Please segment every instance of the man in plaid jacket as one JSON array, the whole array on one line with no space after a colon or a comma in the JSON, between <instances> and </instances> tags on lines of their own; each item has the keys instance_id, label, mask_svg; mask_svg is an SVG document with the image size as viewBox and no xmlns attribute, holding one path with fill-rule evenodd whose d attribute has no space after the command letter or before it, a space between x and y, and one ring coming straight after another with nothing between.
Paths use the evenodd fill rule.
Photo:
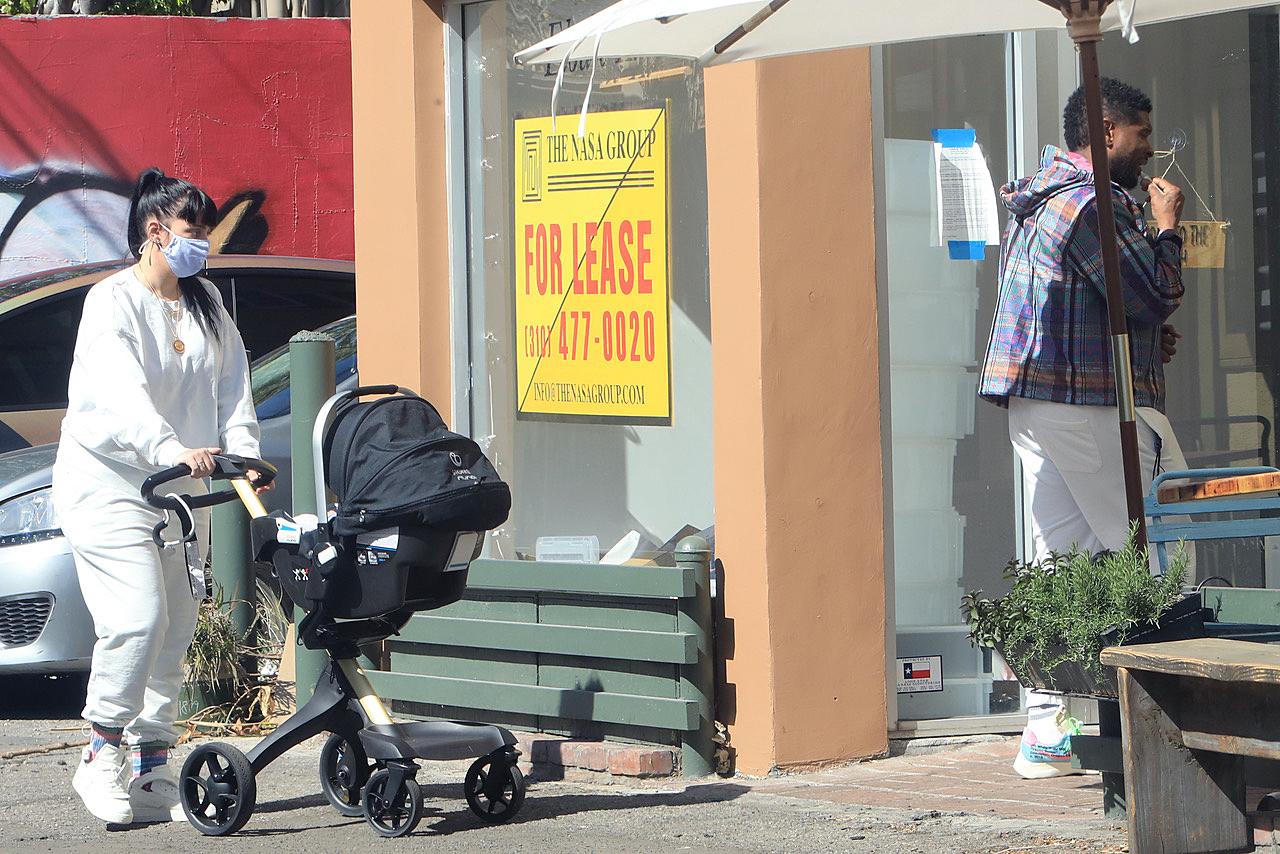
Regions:
<instances>
[{"instance_id":1,"label":"man in plaid jacket","mask_svg":"<svg viewBox=\"0 0 1280 854\"><path fill-rule=\"evenodd\" d=\"M1124 546L1128 531L1102 258L1083 91L1076 90L1064 109L1064 135L1068 150L1045 147L1037 173L1002 187L1001 197L1010 214L1001 252L999 297L979 388L980 396L1009 410L1009 435L1022 466L1036 559L1077 546L1092 553ZM1148 186L1158 235L1150 239L1139 205L1129 193L1140 185L1142 168L1151 157L1151 102L1143 93L1117 80L1102 80L1105 131L1114 202L1125 308L1130 336L1141 462L1147 489L1156 471L1186 467L1164 411L1164 362L1172 356L1177 333L1166 323L1184 297L1181 269L1182 243L1177 230L1184 199L1178 187L1157 177ZM1049 776L1070 771L1069 735L1060 724L1060 706L1035 696L1029 700L1030 720L1015 767L1025 777Z\"/></svg>"}]
</instances>

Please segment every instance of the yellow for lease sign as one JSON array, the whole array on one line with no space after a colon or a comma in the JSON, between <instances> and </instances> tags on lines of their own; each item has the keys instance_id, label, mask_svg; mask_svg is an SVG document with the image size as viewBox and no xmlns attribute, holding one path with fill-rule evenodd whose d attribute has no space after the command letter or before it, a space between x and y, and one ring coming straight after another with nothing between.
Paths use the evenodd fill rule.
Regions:
<instances>
[{"instance_id":1,"label":"yellow for lease sign","mask_svg":"<svg viewBox=\"0 0 1280 854\"><path fill-rule=\"evenodd\" d=\"M667 138L665 109L641 109L589 114L584 134L579 137L577 117L562 117L554 127L550 116L515 120L515 314L517 341L517 413L526 417L624 421L632 423L671 423L669 328Z\"/></svg>"}]
</instances>

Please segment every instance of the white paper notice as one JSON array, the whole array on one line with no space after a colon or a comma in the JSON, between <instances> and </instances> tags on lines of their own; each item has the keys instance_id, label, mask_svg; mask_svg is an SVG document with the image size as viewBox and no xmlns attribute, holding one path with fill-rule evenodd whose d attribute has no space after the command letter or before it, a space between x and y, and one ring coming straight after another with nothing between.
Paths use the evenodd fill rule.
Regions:
<instances>
[{"instance_id":1,"label":"white paper notice","mask_svg":"<svg viewBox=\"0 0 1280 854\"><path fill-rule=\"evenodd\" d=\"M994 186L979 144L962 147L945 147L940 143L934 143L934 152L939 238L943 247L952 242L996 245L1000 242L999 221Z\"/></svg>"}]
</instances>

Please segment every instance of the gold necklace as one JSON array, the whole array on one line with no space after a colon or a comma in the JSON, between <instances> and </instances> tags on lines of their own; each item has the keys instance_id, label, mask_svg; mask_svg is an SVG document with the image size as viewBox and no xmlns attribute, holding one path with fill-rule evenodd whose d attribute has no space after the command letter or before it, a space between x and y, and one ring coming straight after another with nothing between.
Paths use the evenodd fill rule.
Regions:
<instances>
[{"instance_id":1,"label":"gold necklace","mask_svg":"<svg viewBox=\"0 0 1280 854\"><path fill-rule=\"evenodd\" d=\"M183 310L180 299L171 303L161 298L161 304L165 319L173 338L172 347L179 354L184 353L186 347L178 333L177 326L181 321Z\"/></svg>"},{"instance_id":2,"label":"gold necklace","mask_svg":"<svg viewBox=\"0 0 1280 854\"><path fill-rule=\"evenodd\" d=\"M134 275L160 303L166 324L172 336L172 347L177 354L184 354L186 347L178 333L177 326L181 321L183 309L181 302L181 294L177 300L171 301L165 299L160 294L150 283L144 280L139 272L135 270Z\"/></svg>"},{"instance_id":3,"label":"gold necklace","mask_svg":"<svg viewBox=\"0 0 1280 854\"><path fill-rule=\"evenodd\" d=\"M185 352L186 347L178 332L177 325L181 322L183 311L181 296L176 300L166 300L149 285L145 286L159 302L166 325L172 336L172 346L175 352L181 354Z\"/></svg>"}]
</instances>

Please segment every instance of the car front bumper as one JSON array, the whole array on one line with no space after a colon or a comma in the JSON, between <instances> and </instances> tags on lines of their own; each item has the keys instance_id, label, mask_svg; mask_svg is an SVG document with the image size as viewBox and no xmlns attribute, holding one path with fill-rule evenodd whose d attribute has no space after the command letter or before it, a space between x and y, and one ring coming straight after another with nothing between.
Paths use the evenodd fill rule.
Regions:
<instances>
[{"instance_id":1,"label":"car front bumper","mask_svg":"<svg viewBox=\"0 0 1280 854\"><path fill-rule=\"evenodd\" d=\"M84 604L71 552L64 537L39 542L0 547L0 673L50 673L88 671L96 638L92 619Z\"/></svg>"}]
</instances>

